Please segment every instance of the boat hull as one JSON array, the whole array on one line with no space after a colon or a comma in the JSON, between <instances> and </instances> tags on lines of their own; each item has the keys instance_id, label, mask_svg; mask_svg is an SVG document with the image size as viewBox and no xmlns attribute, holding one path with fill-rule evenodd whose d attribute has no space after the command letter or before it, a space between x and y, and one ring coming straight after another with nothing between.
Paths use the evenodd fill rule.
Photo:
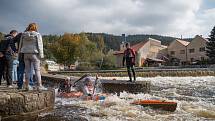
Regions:
<instances>
[{"instance_id":1,"label":"boat hull","mask_svg":"<svg viewBox=\"0 0 215 121\"><path fill-rule=\"evenodd\" d=\"M132 102L132 104L144 106L142 107L150 107L154 109L160 109L162 110L174 112L175 111L177 107L177 103L175 102L162 101L158 100L140 100Z\"/></svg>"}]
</instances>

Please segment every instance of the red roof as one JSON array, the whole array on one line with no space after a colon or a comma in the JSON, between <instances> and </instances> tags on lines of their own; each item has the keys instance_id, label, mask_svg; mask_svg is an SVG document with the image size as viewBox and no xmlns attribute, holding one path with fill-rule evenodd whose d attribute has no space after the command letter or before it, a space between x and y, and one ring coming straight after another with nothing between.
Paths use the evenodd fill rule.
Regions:
<instances>
[{"instance_id":1,"label":"red roof","mask_svg":"<svg viewBox=\"0 0 215 121\"><path fill-rule=\"evenodd\" d=\"M132 46L131 47L136 53L140 48L144 46L146 42L149 42L147 41L143 41L139 43ZM123 51L116 51L114 54L114 55L123 54L125 52Z\"/></svg>"}]
</instances>

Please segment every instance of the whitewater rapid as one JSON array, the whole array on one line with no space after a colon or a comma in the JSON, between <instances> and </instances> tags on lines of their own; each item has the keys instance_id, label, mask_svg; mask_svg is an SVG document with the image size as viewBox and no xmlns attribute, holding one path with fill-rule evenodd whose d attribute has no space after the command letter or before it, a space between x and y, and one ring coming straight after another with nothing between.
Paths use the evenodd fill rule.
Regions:
<instances>
[{"instance_id":1,"label":"whitewater rapid","mask_svg":"<svg viewBox=\"0 0 215 121\"><path fill-rule=\"evenodd\" d=\"M115 94L107 96L104 102L96 101L85 101L77 99L68 99L56 98L56 106L75 106L80 107L86 109L76 114L85 118L90 121L196 121L215 120L215 77L209 76L202 77L156 77L146 78L138 77L137 81L151 81L151 92L148 94L138 93L140 94L133 94L125 92L121 93L119 97ZM177 108L175 112L169 112L158 110L154 110L148 107L143 107L129 104L133 101L138 99L148 99L169 100L174 101L178 103ZM125 80L129 79L126 77L103 77L99 79L108 79ZM70 107L66 109L70 112Z\"/></svg>"}]
</instances>

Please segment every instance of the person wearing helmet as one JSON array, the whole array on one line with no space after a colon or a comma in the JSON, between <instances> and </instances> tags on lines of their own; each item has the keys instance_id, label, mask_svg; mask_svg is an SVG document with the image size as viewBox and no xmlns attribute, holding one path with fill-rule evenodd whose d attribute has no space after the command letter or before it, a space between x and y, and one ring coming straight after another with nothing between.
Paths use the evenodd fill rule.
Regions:
<instances>
[{"instance_id":1,"label":"person wearing helmet","mask_svg":"<svg viewBox=\"0 0 215 121\"><path fill-rule=\"evenodd\" d=\"M87 77L83 79L76 83L75 87L77 91L79 91L83 93L83 95L88 96L92 96L93 90L93 85L94 87L93 83L93 79L91 77Z\"/></svg>"},{"instance_id":2,"label":"person wearing helmet","mask_svg":"<svg viewBox=\"0 0 215 121\"><path fill-rule=\"evenodd\" d=\"M66 77L66 79L65 80L60 82L60 86L59 87L58 92L64 92L69 93L71 90L71 81L70 77Z\"/></svg>"}]
</instances>

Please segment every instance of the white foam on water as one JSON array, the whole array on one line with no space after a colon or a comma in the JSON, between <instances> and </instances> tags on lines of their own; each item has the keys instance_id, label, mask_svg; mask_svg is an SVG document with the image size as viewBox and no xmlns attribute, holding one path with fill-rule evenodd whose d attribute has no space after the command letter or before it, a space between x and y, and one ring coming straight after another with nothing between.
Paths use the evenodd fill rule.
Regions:
<instances>
[{"instance_id":1,"label":"white foam on water","mask_svg":"<svg viewBox=\"0 0 215 121\"><path fill-rule=\"evenodd\" d=\"M120 96L114 95L107 96L104 102L102 103L99 101L85 101L74 99L66 99L56 98L56 102L60 102L60 105L75 105L88 108L86 119L94 121L154 121L152 120L161 121L183 121L181 120L189 121L193 121L200 120L198 121L211 120L215 120L215 103L212 101L215 101L214 97L215 87L215 77L210 76L200 77L161 77L154 77L146 78L138 77L136 81L150 81L152 86L155 87L155 90L151 90L151 94L138 93L140 94L133 94L125 92L121 92ZM139 99L146 99L168 100L177 102L177 108L175 112L169 112L157 110L154 110L148 107L143 107L136 105L132 105L129 103ZM128 77L101 77L104 79L112 79L114 78L118 80L128 80Z\"/></svg>"}]
</instances>

